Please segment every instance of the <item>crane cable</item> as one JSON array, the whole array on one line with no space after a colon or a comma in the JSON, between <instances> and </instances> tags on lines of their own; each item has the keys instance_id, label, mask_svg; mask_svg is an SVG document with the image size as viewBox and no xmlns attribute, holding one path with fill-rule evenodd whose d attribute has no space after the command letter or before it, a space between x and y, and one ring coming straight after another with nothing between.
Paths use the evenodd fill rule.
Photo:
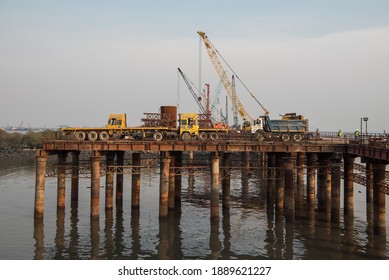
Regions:
<instances>
[{"instance_id":1,"label":"crane cable","mask_svg":"<svg viewBox=\"0 0 389 280\"><path fill-rule=\"evenodd\" d=\"M220 57L227 66L241 83L243 86L254 99L260 106L263 110L265 113L266 116L267 114L268 116L269 112L259 101L255 96L248 88L239 77L231 67L228 63L219 52L212 43L208 38L208 40L209 42L215 51Z\"/></svg>"}]
</instances>

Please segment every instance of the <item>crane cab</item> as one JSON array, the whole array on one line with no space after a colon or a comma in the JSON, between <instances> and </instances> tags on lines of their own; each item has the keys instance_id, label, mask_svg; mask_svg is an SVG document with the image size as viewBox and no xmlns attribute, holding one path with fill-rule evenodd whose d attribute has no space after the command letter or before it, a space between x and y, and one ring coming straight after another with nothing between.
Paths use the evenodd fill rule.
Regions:
<instances>
[{"instance_id":1,"label":"crane cab","mask_svg":"<svg viewBox=\"0 0 389 280\"><path fill-rule=\"evenodd\" d=\"M108 120L108 124L107 122L106 128L111 129L121 129L126 127L126 115L125 113L121 113L119 114L110 114Z\"/></svg>"}]
</instances>

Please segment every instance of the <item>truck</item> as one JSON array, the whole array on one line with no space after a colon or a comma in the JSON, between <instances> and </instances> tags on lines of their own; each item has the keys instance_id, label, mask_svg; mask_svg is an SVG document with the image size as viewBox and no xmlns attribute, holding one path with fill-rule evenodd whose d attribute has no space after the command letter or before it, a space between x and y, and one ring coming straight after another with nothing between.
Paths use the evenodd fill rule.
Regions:
<instances>
[{"instance_id":1,"label":"truck","mask_svg":"<svg viewBox=\"0 0 389 280\"><path fill-rule=\"evenodd\" d=\"M216 126L202 129L199 125L199 114L195 113L182 113L178 114L178 128L177 125L177 117L170 112L170 114L157 114L159 117L148 118L144 119L146 125L131 127L127 125L127 115L123 113L109 115L107 126L98 128L93 127L70 127L62 128L61 131L64 136L79 141L103 141L125 139L142 140L146 140L150 139L158 142L164 139L180 139L186 141L196 139L205 140L209 139L214 140L218 139L222 135L228 133L228 128ZM154 116L155 114L150 114L147 116Z\"/></svg>"},{"instance_id":2,"label":"truck","mask_svg":"<svg viewBox=\"0 0 389 280\"><path fill-rule=\"evenodd\" d=\"M295 113L285 113L287 114L281 115L281 119L273 120L268 115L262 116L253 121L253 123L247 123L246 127L250 132L255 134L258 140L267 140L278 139L286 142L292 140L298 142L304 139L308 139L311 135L309 131L309 121L302 116Z\"/></svg>"}]
</instances>

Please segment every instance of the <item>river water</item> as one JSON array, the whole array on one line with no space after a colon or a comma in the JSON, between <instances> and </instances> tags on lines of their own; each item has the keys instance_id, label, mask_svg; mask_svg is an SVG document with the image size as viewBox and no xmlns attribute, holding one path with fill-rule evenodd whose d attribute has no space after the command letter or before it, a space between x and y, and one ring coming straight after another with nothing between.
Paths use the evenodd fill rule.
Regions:
<instances>
[{"instance_id":1,"label":"river water","mask_svg":"<svg viewBox=\"0 0 389 280\"><path fill-rule=\"evenodd\" d=\"M57 178L46 178L45 209L44 222L34 222L35 163L31 161L8 161L0 161L0 260L60 259L287 259L324 260L389 259L388 222L386 224L386 233L378 235L373 233L366 209L365 194L365 187L355 184L354 191L354 219L345 218L342 207L340 223L332 223L322 218L320 213L313 209L301 198L296 198L295 220L287 220L266 203L266 182L253 175L243 187L240 172L235 170L231 177L231 207L229 211L220 210L220 220L211 222L209 203L209 176L195 176L194 179L184 175L182 179L182 201L181 210L172 211L166 220L159 220L159 168L141 176L141 203L139 211L131 210L130 203L131 175L125 175L123 208L106 212L104 208L104 188L101 188L101 214L98 220L90 220L90 180L86 178L80 180L79 207L72 209L70 205L70 178L67 182L66 210L57 214L56 203ZM100 183L104 186L104 177ZM387 206L387 221L389 211Z\"/></svg>"}]
</instances>

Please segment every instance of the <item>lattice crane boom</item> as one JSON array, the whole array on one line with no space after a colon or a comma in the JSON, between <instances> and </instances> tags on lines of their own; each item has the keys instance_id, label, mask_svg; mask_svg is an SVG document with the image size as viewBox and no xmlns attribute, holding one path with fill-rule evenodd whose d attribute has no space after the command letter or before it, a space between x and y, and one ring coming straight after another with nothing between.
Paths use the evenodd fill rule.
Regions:
<instances>
[{"instance_id":1,"label":"lattice crane boom","mask_svg":"<svg viewBox=\"0 0 389 280\"><path fill-rule=\"evenodd\" d=\"M252 122L253 118L250 115L245 109L238 97L235 90L227 76L225 71L217 55L216 51L208 39L204 32L199 31L198 33L202 39L204 43L209 57L226 91L232 103L232 105L237 111L242 118L248 120Z\"/></svg>"}]
</instances>

